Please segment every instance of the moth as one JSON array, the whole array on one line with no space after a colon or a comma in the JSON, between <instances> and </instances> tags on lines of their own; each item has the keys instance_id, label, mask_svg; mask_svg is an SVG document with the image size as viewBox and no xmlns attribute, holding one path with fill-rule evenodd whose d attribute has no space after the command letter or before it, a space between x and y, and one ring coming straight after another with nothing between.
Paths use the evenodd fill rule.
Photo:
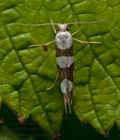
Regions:
<instances>
[{"instance_id":1,"label":"moth","mask_svg":"<svg viewBox=\"0 0 120 140\"><path fill-rule=\"evenodd\" d=\"M60 88L63 95L65 111L67 115L68 111L71 115L71 113L72 97L75 92L74 91L74 74L73 76L74 70L74 63L73 46L73 40L74 40L80 43L85 44L101 44L101 42L92 42L79 40L75 38L72 37L72 35L77 33L78 31L72 34L69 31L69 24L78 24L82 22L72 22L68 24L64 23L64 24L57 23L53 23L52 19L51 22L52 23L38 24L38 26L51 25L52 25L54 31L56 35L55 38L56 39L52 41L42 45L46 51L48 46L49 45L54 42L55 42L56 56L56 61L59 75L60 81ZM55 25L57 25L58 29L58 33L56 30L54 26ZM30 47L41 46L39 45L31 45ZM47 89L51 89L54 85L54 84L49 88ZM94 22L92 23L97 23L98 22ZM83 22L86 23L88 22ZM89 22L91 23L93 22ZM22 25L24 25L23 23Z\"/></svg>"},{"instance_id":2,"label":"moth","mask_svg":"<svg viewBox=\"0 0 120 140\"><path fill-rule=\"evenodd\" d=\"M61 91L63 95L64 101L65 111L67 115L67 112L71 113L72 97L72 96L74 93L74 74L73 76L74 70L74 63L73 46L73 40L78 41L80 43L96 43L100 44L102 42L90 42L78 40L72 37L72 34L68 31L69 29L68 24L58 24L58 31L55 38L56 48L56 58L57 66L59 74L60 80L60 85Z\"/></svg>"}]
</instances>

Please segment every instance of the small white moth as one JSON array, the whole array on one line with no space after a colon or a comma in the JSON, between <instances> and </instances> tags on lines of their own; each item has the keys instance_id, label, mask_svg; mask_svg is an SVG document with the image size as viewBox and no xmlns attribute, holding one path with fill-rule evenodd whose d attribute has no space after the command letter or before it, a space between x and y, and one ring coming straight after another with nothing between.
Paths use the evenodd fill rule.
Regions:
<instances>
[{"instance_id":1,"label":"small white moth","mask_svg":"<svg viewBox=\"0 0 120 140\"><path fill-rule=\"evenodd\" d=\"M74 66L73 49L73 39L77 41L79 41L76 39L72 38L72 34L68 31L68 24L58 24L58 33L57 33L55 38L56 46L56 57L58 69L59 75L61 82L60 86L61 88L61 92L63 93L64 99L64 103L66 114L67 112L67 108L69 111L70 114L71 112L72 96L74 92L74 86L73 88L74 82L74 75L73 77ZM80 41L78 42L87 43L101 43L99 42L88 42L79 40Z\"/></svg>"}]
</instances>

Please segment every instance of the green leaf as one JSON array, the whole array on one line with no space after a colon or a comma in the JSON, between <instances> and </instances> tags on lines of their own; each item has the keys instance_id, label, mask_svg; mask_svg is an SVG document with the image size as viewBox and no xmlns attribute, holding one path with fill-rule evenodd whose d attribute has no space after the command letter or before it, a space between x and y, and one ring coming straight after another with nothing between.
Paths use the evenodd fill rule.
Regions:
<instances>
[{"instance_id":1,"label":"green leaf","mask_svg":"<svg viewBox=\"0 0 120 140\"><path fill-rule=\"evenodd\" d=\"M81 121L90 123L97 131L103 134L108 133L115 121L119 128L120 126L120 106L119 108L120 96L120 55L119 38L120 32L119 28L120 16L119 17L120 9L120 5L119 0L88 0L90 1L82 0L65 0L61 1L55 0L48 1L42 0L6 0L4 1L0 0L0 74L0 100L1 101L17 114L19 120L26 119L31 115L34 120L47 132L51 135L59 133L64 110L63 99L59 86L59 80L55 85L53 89L48 91L46 90L53 82L57 73L54 44L45 52L42 47L29 48L30 45L35 44L44 44L54 39L54 32L51 26L43 26L39 27L23 26L17 23L33 24L46 23L51 19L55 22L59 22L63 23L73 21L99 21L95 24L90 24L74 25L70 28L70 32L73 32L80 28L81 28L80 32L75 35L74 37L81 40L100 41L101 45L94 44L88 45L84 45L74 42L75 70L75 75L74 79L75 83L76 93L73 98L73 108L77 116Z\"/></svg>"}]
</instances>

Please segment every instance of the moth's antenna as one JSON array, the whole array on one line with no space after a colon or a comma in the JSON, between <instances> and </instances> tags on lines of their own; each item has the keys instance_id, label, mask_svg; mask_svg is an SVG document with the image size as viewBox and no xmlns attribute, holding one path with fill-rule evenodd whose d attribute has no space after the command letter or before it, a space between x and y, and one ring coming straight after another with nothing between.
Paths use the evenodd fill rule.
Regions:
<instances>
[{"instance_id":1,"label":"moth's antenna","mask_svg":"<svg viewBox=\"0 0 120 140\"><path fill-rule=\"evenodd\" d=\"M83 22L85 21L81 22L83 21L79 22L80 21L72 22L68 22L69 25L74 24L91 24L102 23L106 21L104 20L100 21L89 21Z\"/></svg>"},{"instance_id":2,"label":"moth's antenna","mask_svg":"<svg viewBox=\"0 0 120 140\"><path fill-rule=\"evenodd\" d=\"M56 25L60 23L47 23L35 24L29 24L25 23L27 24L23 23L12 23L8 25L14 25L14 24L23 26L27 26L36 27L49 25Z\"/></svg>"},{"instance_id":3,"label":"moth's antenna","mask_svg":"<svg viewBox=\"0 0 120 140\"><path fill-rule=\"evenodd\" d=\"M8 25L15 25L13 24L24 26L37 27L41 26L45 26L48 25L46 26L53 25L51 26L61 24L59 23L54 23L50 18L50 23L46 23L34 24L20 23L12 23ZM67 24L71 25L76 24L91 24L102 23L106 21L104 20L100 21L87 21L89 22L85 21L87 22L81 22L83 21L79 22L80 21L72 22L68 22Z\"/></svg>"}]
</instances>

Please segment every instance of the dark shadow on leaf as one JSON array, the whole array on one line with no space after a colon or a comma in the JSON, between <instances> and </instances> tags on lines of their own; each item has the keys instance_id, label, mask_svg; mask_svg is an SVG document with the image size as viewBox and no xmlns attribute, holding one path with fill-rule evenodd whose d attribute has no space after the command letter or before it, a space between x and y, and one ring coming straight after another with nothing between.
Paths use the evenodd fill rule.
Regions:
<instances>
[{"instance_id":1,"label":"dark shadow on leaf","mask_svg":"<svg viewBox=\"0 0 120 140\"><path fill-rule=\"evenodd\" d=\"M21 140L26 140L31 137L32 137L32 140L48 140L48 137L46 133L39 127L38 127L36 123L32 121L31 117L27 120L26 121L24 124L20 124L15 114L12 112L11 111L6 105L2 105L2 108L0 110L0 117L4 119L4 120L3 124L0 125L0 129L2 129L3 126L5 126L10 130L15 133L17 137Z\"/></svg>"},{"instance_id":2,"label":"dark shadow on leaf","mask_svg":"<svg viewBox=\"0 0 120 140\"><path fill-rule=\"evenodd\" d=\"M111 130L109 136L104 136L98 133L93 127L88 124L84 124L80 123L79 119L78 119L74 113L72 114L74 115L68 116L64 116L64 120L63 121L61 131L61 140L84 140L82 139L87 140L89 139L94 140L119 140L120 138L120 131L119 131L117 126L115 124L114 126Z\"/></svg>"}]
</instances>

